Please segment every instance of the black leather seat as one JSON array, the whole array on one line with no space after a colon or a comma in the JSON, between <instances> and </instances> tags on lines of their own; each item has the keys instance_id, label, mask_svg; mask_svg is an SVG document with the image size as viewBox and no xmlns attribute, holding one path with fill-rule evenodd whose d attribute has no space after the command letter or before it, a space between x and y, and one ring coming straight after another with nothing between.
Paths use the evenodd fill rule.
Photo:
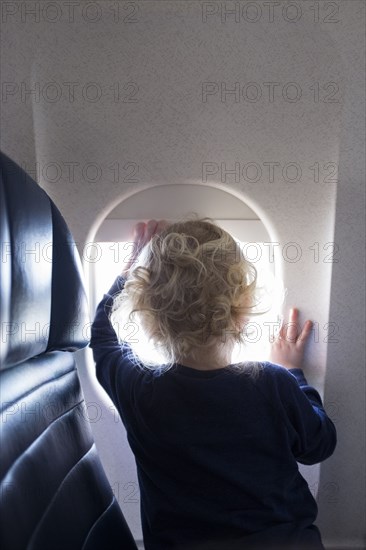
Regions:
<instances>
[{"instance_id":1,"label":"black leather seat","mask_svg":"<svg viewBox=\"0 0 366 550\"><path fill-rule=\"evenodd\" d=\"M20 168L5 155L1 155L0 215L1 235L1 345L0 396L2 413L0 463L0 549L5 550L74 550L116 549L131 550L137 548L109 484L97 453L88 421L86 408L72 352L87 345L85 325L88 321L87 306L80 274L80 264L72 238L60 213L44 191Z\"/></svg>"}]
</instances>

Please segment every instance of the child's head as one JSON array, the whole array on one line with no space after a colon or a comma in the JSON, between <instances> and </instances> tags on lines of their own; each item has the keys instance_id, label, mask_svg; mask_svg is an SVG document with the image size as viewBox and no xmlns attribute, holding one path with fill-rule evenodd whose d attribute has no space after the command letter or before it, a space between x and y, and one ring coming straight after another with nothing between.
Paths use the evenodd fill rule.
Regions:
<instances>
[{"instance_id":1,"label":"child's head","mask_svg":"<svg viewBox=\"0 0 366 550\"><path fill-rule=\"evenodd\" d=\"M240 247L230 235L207 218L188 220L171 225L159 235L155 235L145 247L131 269L123 291L115 298L111 319L120 337L128 342L132 349L145 365L152 368L158 366L147 349L143 355L138 346L143 337L164 357L167 368L176 362L183 362L186 356L194 357L197 349L209 348L223 342L243 342L243 323L255 305L254 300L256 280L256 270L244 257ZM128 333L133 335L129 340Z\"/></svg>"}]
</instances>

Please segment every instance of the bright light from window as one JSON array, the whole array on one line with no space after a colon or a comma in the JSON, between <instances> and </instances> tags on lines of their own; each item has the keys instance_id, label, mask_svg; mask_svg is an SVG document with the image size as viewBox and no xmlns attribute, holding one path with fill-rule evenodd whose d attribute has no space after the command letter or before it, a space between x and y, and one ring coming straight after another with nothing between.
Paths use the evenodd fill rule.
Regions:
<instances>
[{"instance_id":1,"label":"bright light from window","mask_svg":"<svg viewBox=\"0 0 366 550\"><path fill-rule=\"evenodd\" d=\"M273 257L271 259L269 243L245 243L237 240L241 247L245 256L257 269L257 285L261 290L260 294L261 302L254 311L267 311L261 315L251 317L245 329L245 344L242 348L235 346L232 357L232 363L248 360L268 360L270 348L270 336L277 334L281 320L280 315L282 310L285 293L280 281L275 279ZM97 242L98 255L93 265L93 289L94 309L130 259L130 255L132 251L132 243L128 242ZM143 349L143 354L148 353L149 357L159 360L163 365L164 361L158 352L152 351L147 339L143 340L143 335L139 335L139 345Z\"/></svg>"},{"instance_id":2,"label":"bright light from window","mask_svg":"<svg viewBox=\"0 0 366 550\"><path fill-rule=\"evenodd\" d=\"M249 360L256 361L268 359L270 350L271 341L271 337L276 336L282 320L281 315L284 299L286 294L282 284L275 276L274 263L270 243L256 242L243 242L236 239L242 250L246 259L254 265L257 271L257 297L259 300L258 306L252 310L253 312L262 314L250 317L249 321L244 329L245 343L243 347L235 346L232 357L232 363Z\"/></svg>"}]
</instances>

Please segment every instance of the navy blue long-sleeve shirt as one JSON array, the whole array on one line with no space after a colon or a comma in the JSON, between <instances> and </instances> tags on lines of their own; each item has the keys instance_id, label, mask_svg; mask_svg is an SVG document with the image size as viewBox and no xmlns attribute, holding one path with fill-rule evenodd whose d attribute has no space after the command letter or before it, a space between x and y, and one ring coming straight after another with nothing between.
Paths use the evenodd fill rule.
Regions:
<instances>
[{"instance_id":1,"label":"navy blue long-sleeve shirt","mask_svg":"<svg viewBox=\"0 0 366 550\"><path fill-rule=\"evenodd\" d=\"M255 546L258 536L267 533L267 540L289 540L293 534L310 528L317 517L317 505L304 479L299 472L297 463L314 464L323 461L333 453L336 443L336 429L325 413L319 393L308 384L301 369L286 369L268 362L263 363L263 368L257 379L234 372L230 369L198 370L177 363L168 372L161 373L138 367L131 359L131 350L126 343L120 344L108 318L113 296L122 290L125 280L119 276L99 305L92 328L91 346L96 364L97 378L114 403L126 428L129 443L135 456L141 496L141 519L146 550L163 550L173 548L204 548L203 541L215 541L222 550L231 548L228 542L216 542L222 540L253 540L254 548L270 547L261 541ZM302 548L300 541L307 540L294 537L290 540L298 540L296 548Z\"/></svg>"}]
</instances>

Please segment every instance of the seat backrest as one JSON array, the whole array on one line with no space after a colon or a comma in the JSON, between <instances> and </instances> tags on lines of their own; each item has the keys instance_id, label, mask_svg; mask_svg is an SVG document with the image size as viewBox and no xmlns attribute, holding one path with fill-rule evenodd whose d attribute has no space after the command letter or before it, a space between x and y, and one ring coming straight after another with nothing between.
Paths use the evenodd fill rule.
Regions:
<instances>
[{"instance_id":1,"label":"seat backrest","mask_svg":"<svg viewBox=\"0 0 366 550\"><path fill-rule=\"evenodd\" d=\"M82 282L80 262L72 237L60 213L44 191L18 165L0 153L1 171L0 177L1 289L0 404L1 408L0 461L0 546L3 550L56 550L137 549L135 543L106 477L95 446L72 352L87 345L87 304Z\"/></svg>"}]
</instances>

